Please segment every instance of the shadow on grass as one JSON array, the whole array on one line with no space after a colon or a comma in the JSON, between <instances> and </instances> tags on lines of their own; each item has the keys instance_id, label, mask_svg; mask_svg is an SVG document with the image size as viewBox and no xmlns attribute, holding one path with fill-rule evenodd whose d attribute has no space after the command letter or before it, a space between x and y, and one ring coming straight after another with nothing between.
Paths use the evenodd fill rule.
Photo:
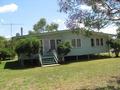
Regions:
<instances>
[{"instance_id":1,"label":"shadow on grass","mask_svg":"<svg viewBox=\"0 0 120 90\"><path fill-rule=\"evenodd\" d=\"M89 58L88 55L84 55L80 56L75 57L77 56L75 56L65 57L65 62L61 64L67 64L77 62L84 62L96 60L105 59L112 58L110 56L102 55L89 55Z\"/></svg>"},{"instance_id":2,"label":"shadow on grass","mask_svg":"<svg viewBox=\"0 0 120 90\"><path fill-rule=\"evenodd\" d=\"M76 89L79 90L120 90L120 76L114 76L110 78L113 80L109 80L107 83L109 84L105 87L99 87L91 89Z\"/></svg>"},{"instance_id":3,"label":"shadow on grass","mask_svg":"<svg viewBox=\"0 0 120 90\"><path fill-rule=\"evenodd\" d=\"M60 63L64 65L64 64L74 63L74 62L87 62L87 61L99 60L99 59L107 59L107 58L110 58L109 56L101 56L101 55L98 56L98 55L90 55L89 57L91 58L89 60L87 55L83 55L83 56L78 56L78 58L76 59L76 57L75 56L72 56L72 57L65 57L65 62L64 63ZM5 64L4 69L13 69L14 70L14 69L18 69L19 70L19 69L29 69L29 68L34 68L34 67L41 67L38 65L38 61L34 60L35 62L32 62L33 63L29 62L25 64L25 66L24 67L20 65L20 63L18 61L9 61L9 62L6 62L6 64ZM30 61L30 60L27 60L27 61ZM77 59L78 59L78 60Z\"/></svg>"},{"instance_id":4,"label":"shadow on grass","mask_svg":"<svg viewBox=\"0 0 120 90\"><path fill-rule=\"evenodd\" d=\"M18 61L9 61L11 62L6 62L5 67L4 65L4 69L11 69L16 70L27 69L37 67L39 66L37 64L33 64L27 63L26 65L22 66L21 65Z\"/></svg>"}]
</instances>

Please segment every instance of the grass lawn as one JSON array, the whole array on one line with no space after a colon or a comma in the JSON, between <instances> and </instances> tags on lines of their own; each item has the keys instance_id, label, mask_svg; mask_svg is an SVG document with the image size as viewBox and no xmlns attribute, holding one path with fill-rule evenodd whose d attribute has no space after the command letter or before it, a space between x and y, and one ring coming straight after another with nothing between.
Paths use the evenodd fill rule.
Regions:
<instances>
[{"instance_id":1,"label":"grass lawn","mask_svg":"<svg viewBox=\"0 0 120 90\"><path fill-rule=\"evenodd\" d=\"M4 69L4 67L5 67L7 63L11 63L15 61L13 61L5 62L5 61L0 64L0 90L120 90L120 58L106 58L108 59L103 59L87 61L77 62L51 67L40 67L21 69L10 68Z\"/></svg>"}]
</instances>

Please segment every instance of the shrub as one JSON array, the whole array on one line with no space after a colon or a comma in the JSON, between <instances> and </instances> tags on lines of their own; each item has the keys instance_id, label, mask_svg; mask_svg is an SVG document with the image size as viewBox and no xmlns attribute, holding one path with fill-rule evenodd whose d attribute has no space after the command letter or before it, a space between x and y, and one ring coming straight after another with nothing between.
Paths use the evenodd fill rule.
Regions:
<instances>
[{"instance_id":1,"label":"shrub","mask_svg":"<svg viewBox=\"0 0 120 90\"><path fill-rule=\"evenodd\" d=\"M15 53L13 52L14 51L8 48L0 48L0 59L3 60L8 59L9 57L9 59L14 57L15 55Z\"/></svg>"},{"instance_id":2,"label":"shrub","mask_svg":"<svg viewBox=\"0 0 120 90\"><path fill-rule=\"evenodd\" d=\"M117 58L118 57L120 52L120 39L113 39L115 40L111 40L107 42L108 46L109 44L110 46L113 50L113 54L114 52Z\"/></svg>"},{"instance_id":3,"label":"shrub","mask_svg":"<svg viewBox=\"0 0 120 90\"><path fill-rule=\"evenodd\" d=\"M57 50L58 55L59 59L59 62L64 62L64 56L68 54L71 50L71 46L69 42L62 42L58 45Z\"/></svg>"},{"instance_id":4,"label":"shrub","mask_svg":"<svg viewBox=\"0 0 120 90\"><path fill-rule=\"evenodd\" d=\"M35 54L39 52L40 43L38 39L30 37L26 38L18 40L15 50L18 55L22 53L27 53L28 55L33 54Z\"/></svg>"}]
</instances>

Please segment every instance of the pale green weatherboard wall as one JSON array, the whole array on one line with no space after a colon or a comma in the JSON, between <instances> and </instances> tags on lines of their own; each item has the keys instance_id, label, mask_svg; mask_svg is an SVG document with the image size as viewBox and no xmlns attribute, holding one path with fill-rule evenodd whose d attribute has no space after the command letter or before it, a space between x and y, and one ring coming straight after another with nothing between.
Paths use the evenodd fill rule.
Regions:
<instances>
[{"instance_id":1,"label":"pale green weatherboard wall","mask_svg":"<svg viewBox=\"0 0 120 90\"><path fill-rule=\"evenodd\" d=\"M108 46L106 44L107 39L108 41L108 36L107 34L99 33L95 33L93 34L89 37L86 36L81 34L75 34L69 31L58 31L60 32L52 33L48 33L41 35L41 39L43 40L43 44L44 52L45 53L50 49L50 45L49 44L51 39L56 39L54 40L59 39L60 39L64 41L69 41L71 44L71 40L74 39L81 39L81 47L79 48L72 48L71 51L67 56L81 55L90 54L96 54L104 52L108 52ZM91 38L95 39L96 42L96 38L100 39L103 38L104 44L104 46L96 46L96 45L93 47L91 47Z\"/></svg>"}]
</instances>

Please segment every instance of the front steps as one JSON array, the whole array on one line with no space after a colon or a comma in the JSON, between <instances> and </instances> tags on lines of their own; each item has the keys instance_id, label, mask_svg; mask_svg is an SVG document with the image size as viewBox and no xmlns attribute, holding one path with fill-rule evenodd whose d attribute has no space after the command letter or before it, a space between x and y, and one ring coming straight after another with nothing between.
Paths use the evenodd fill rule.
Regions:
<instances>
[{"instance_id":1,"label":"front steps","mask_svg":"<svg viewBox=\"0 0 120 90\"><path fill-rule=\"evenodd\" d=\"M39 61L40 61L42 67L46 66L50 66L59 65L58 63L58 59L57 54L55 51L50 51L52 52L47 53L42 56L39 57Z\"/></svg>"},{"instance_id":2,"label":"front steps","mask_svg":"<svg viewBox=\"0 0 120 90\"><path fill-rule=\"evenodd\" d=\"M42 59L42 63L43 65L47 65L56 64L56 63L53 56L43 56Z\"/></svg>"}]
</instances>

